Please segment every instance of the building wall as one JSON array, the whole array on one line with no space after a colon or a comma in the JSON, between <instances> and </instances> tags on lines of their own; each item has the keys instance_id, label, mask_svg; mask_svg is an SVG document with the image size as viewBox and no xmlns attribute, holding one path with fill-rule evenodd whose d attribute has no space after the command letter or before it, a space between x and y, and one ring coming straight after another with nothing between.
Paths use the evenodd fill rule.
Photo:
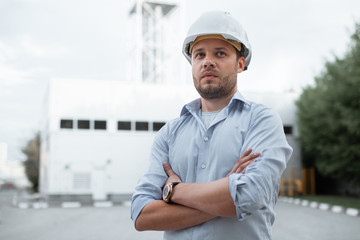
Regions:
<instances>
[{"instance_id":1,"label":"building wall","mask_svg":"<svg viewBox=\"0 0 360 240\"><path fill-rule=\"evenodd\" d=\"M196 93L192 86L174 86L143 84L135 85L114 81L70 80L59 79L51 81L49 87L42 134L40 191L48 196L81 195L91 196L95 200L102 200L131 194L139 178L145 170L153 139L160 125L171 119L179 116L182 105L196 97ZM102 121L106 123L106 129L96 129L95 121ZM130 129L119 129L119 122L130 123ZM84 121L90 124L83 129L79 128ZM148 124L147 128L143 130L143 124Z\"/></svg>"},{"instance_id":2,"label":"building wall","mask_svg":"<svg viewBox=\"0 0 360 240\"><path fill-rule=\"evenodd\" d=\"M157 130L153 128L153 123L164 123L178 116L184 104L199 97L192 86L156 85L148 85L142 84L136 85L115 81L75 80L58 79L51 81L49 87L42 134L40 191L50 197L63 198L67 195L71 199L83 197L81 201L120 199L129 198L133 191L139 178L146 169L152 143ZM292 132L287 135L289 143L294 149L294 154L288 165L295 168L301 168L300 153L296 138L294 95L279 96L275 94L251 93L253 94L244 94L247 99L257 102L262 102L278 111L283 121L285 126L291 127ZM95 121L101 121L106 122L106 129L95 129ZM129 129L119 129L119 122L129 123ZM136 122L148 123L148 129L138 128ZM80 129L85 120L85 125L85 129Z\"/></svg>"}]
</instances>

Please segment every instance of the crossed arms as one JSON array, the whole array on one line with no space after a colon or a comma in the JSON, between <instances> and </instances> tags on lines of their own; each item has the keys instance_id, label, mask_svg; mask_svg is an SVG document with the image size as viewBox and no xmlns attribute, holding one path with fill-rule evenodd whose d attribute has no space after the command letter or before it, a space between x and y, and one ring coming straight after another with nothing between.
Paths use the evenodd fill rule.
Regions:
<instances>
[{"instance_id":1,"label":"crossed arms","mask_svg":"<svg viewBox=\"0 0 360 240\"><path fill-rule=\"evenodd\" d=\"M237 161L231 171L223 178L216 181L205 183L182 183L177 185L174 189L171 200L175 204L169 204L161 200L155 200L146 205L142 210L136 221L135 228L140 231L149 230L178 230L194 226L208 221L218 216L225 217L234 217L236 214L235 206L229 190L229 176L234 173L244 173L247 166L248 166L261 154L257 153L250 154L253 149L248 149ZM175 174L168 163L164 163L163 166L168 178L165 184L172 182L182 182L178 175Z\"/></svg>"}]
</instances>

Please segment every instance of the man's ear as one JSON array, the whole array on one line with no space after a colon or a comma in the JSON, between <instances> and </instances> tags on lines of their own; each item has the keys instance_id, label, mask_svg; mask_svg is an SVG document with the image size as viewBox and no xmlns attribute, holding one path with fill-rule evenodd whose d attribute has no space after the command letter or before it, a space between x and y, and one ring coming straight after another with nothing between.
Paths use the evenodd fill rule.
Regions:
<instances>
[{"instance_id":1,"label":"man's ear","mask_svg":"<svg viewBox=\"0 0 360 240\"><path fill-rule=\"evenodd\" d=\"M244 57L240 57L238 60L238 66L237 73L242 73L240 72L244 71L245 65L245 59Z\"/></svg>"}]
</instances>

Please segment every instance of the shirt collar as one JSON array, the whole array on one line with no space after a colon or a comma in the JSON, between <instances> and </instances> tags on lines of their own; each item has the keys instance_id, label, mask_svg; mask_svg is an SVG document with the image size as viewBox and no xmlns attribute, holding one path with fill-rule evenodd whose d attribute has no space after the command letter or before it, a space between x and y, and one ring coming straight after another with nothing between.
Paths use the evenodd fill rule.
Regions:
<instances>
[{"instance_id":1,"label":"shirt collar","mask_svg":"<svg viewBox=\"0 0 360 240\"><path fill-rule=\"evenodd\" d=\"M201 109L201 100L202 99L198 98L187 104L182 108L180 116L182 116L188 112L196 111ZM236 92L231 99L228 105L229 106L236 102L242 102L245 104L250 105L250 103L246 100L245 99L239 91L236 91Z\"/></svg>"}]
</instances>

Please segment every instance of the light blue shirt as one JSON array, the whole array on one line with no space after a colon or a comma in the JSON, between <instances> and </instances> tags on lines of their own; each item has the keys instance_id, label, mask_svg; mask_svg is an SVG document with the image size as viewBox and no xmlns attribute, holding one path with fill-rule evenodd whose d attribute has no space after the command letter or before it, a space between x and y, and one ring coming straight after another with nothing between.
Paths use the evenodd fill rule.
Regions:
<instances>
[{"instance_id":1,"label":"light blue shirt","mask_svg":"<svg viewBox=\"0 0 360 240\"><path fill-rule=\"evenodd\" d=\"M246 101L239 92L236 92L227 106L219 112L210 126L206 128L201 119L201 103L200 98L184 106L180 117L167 123L157 134L152 148L148 170L140 180L134 192L131 209L131 216L134 224L142 209L149 203L162 198L162 188L167 179L161 163L168 161L176 174L186 183L197 183L214 181L224 177L229 173L237 160L247 149L252 148L254 152L260 152L261 156L247 168L245 174L232 174L229 178L229 189L236 208L237 217L230 218L218 217L205 223L179 231L164 231L164 239L176 239L180 240L193 239L227 239L243 239L248 240L263 239L271 239L271 228L275 218L274 209L278 194L280 177L292 152L292 148L288 144L286 140L281 119L275 111L262 105Z\"/></svg>"}]
</instances>

